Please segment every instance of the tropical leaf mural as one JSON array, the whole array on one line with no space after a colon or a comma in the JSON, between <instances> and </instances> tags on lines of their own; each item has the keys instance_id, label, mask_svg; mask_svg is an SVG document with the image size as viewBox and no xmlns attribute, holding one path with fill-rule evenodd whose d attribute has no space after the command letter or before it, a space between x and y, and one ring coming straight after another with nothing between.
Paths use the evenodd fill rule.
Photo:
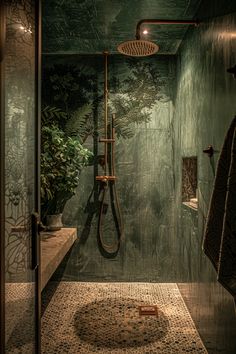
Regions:
<instances>
[{"instance_id":1,"label":"tropical leaf mural","mask_svg":"<svg viewBox=\"0 0 236 354\"><path fill-rule=\"evenodd\" d=\"M94 114L98 116L96 129L99 134L103 134L103 127L104 107L103 102L104 98L103 89L104 84L103 71L103 56L96 59L91 58L87 61L77 57L76 62L72 60L67 64L64 60L63 64L58 59L55 64L46 69L44 75L44 91L43 102L47 105L42 113L50 119L50 114L55 115L58 119L58 123L65 132L70 135L76 135L80 137L82 144L86 141L88 137L94 133ZM126 68L126 74L118 77L114 75L111 67L109 78L109 113L116 113L115 126L117 137L127 139L131 138L134 134L133 129L134 124L148 123L151 118L151 111L156 102L169 99L166 90L168 79L159 73L152 61L138 61L132 58L128 58L125 62Z\"/></svg>"},{"instance_id":2,"label":"tropical leaf mural","mask_svg":"<svg viewBox=\"0 0 236 354\"><path fill-rule=\"evenodd\" d=\"M93 108L92 103L88 103L79 108L74 112L72 113L70 117L67 121L65 127L65 131L68 136L78 136L80 140L82 143L86 140L88 136L92 134L94 129L91 117Z\"/></svg>"}]
</instances>

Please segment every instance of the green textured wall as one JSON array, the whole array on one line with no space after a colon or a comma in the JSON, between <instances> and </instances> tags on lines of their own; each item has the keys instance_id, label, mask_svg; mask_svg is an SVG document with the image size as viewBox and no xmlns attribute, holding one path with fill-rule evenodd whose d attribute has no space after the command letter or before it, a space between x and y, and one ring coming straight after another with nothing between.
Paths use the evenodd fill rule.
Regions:
<instances>
[{"instance_id":1,"label":"green textured wall","mask_svg":"<svg viewBox=\"0 0 236 354\"><path fill-rule=\"evenodd\" d=\"M234 79L227 72L227 68L234 65L235 57L233 54L235 50L235 40L233 36L235 16L229 15L223 19L221 18L212 22L200 25L199 30L187 36L184 42L178 58L177 96L175 102L175 143L176 151L175 155L177 186L178 191L177 196L181 198L180 194L181 184L181 158L189 156L198 156L198 161L199 225L198 225L200 237L202 237L203 230L213 183L217 160L226 131L236 112L234 98L235 100L236 87ZM211 144L216 151L211 159L201 151ZM202 269L199 269L199 274L204 274ZM183 271L180 267L180 275ZM182 209L183 215L185 209ZM182 222L180 222L180 231ZM177 203L179 206L179 199Z\"/></svg>"},{"instance_id":2,"label":"green textured wall","mask_svg":"<svg viewBox=\"0 0 236 354\"><path fill-rule=\"evenodd\" d=\"M124 239L119 254L116 259L111 260L103 258L98 250L96 237L98 217L93 212L92 198L88 199L93 189L94 173L94 166L87 167L81 174L81 182L74 197L67 203L64 213L64 224L78 226L78 234L79 240L73 249L68 260L64 263L63 279L70 280L119 280L170 281L174 280L176 271L174 254L175 250L174 200L175 190L173 153L174 149L173 114L173 89L175 81L175 62L171 55L168 60L164 57L141 59L129 59L119 56L111 56L109 60L110 107L116 110L117 119L125 115L125 110L130 118L141 123L131 123L129 127L129 134L124 137L117 135L116 154L117 186L124 223ZM94 87L94 97L102 97L103 91L103 56L76 56L46 56L44 60L44 75L45 79L43 91L47 93L43 99L50 103L49 91L47 87L47 78L54 65L64 65L63 73L71 65L75 65L78 71L82 70L87 75L87 79L97 83ZM105 218L104 231L104 238L114 238L115 233L109 209ZM99 125L103 117L101 105L92 100L94 107L93 114ZM93 150L95 144L91 135L86 142L86 146ZM139 102L147 95L146 106L140 112ZM100 143L98 154L102 154L102 147ZM84 84L79 82L79 86ZM160 87L158 91L157 83ZM115 103L118 99L119 104Z\"/></svg>"},{"instance_id":3,"label":"green textured wall","mask_svg":"<svg viewBox=\"0 0 236 354\"><path fill-rule=\"evenodd\" d=\"M198 30L189 32L182 44L178 57L177 74L177 91L175 103L175 114L174 118L175 126L175 153L176 203L178 207L178 214L177 223L178 251L181 262L178 269L179 274L178 278L187 283L183 291L194 319L198 326L201 335L208 341L209 353L234 353L236 346L234 335L236 324L232 297L227 292L216 280L216 274L210 262L203 253L201 247L204 228L214 177L217 162L225 134L236 112L235 100L236 94L236 81L227 73L227 69L235 64L236 56L235 27L236 15L232 14L224 17L220 17L207 21L199 26ZM185 206L181 207L181 158L188 156L198 156L198 178L199 208L198 212L191 210ZM212 144L216 152L211 159L201 151ZM208 15L204 11L204 16Z\"/></svg>"}]
</instances>

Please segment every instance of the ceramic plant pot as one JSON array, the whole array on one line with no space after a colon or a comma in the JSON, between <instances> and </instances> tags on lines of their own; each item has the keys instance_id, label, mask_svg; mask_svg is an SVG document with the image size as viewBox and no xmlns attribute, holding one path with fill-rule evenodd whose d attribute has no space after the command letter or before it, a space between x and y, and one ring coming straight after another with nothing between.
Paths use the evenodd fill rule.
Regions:
<instances>
[{"instance_id":1,"label":"ceramic plant pot","mask_svg":"<svg viewBox=\"0 0 236 354\"><path fill-rule=\"evenodd\" d=\"M46 218L46 224L47 230L51 231L55 231L59 230L63 227L62 220L62 214L57 214L55 215L47 215Z\"/></svg>"}]
</instances>

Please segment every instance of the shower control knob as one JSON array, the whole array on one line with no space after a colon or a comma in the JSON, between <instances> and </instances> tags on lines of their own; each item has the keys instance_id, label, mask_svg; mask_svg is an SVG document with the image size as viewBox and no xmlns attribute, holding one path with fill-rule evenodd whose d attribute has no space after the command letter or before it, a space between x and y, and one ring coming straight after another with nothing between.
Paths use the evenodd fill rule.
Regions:
<instances>
[{"instance_id":1,"label":"shower control knob","mask_svg":"<svg viewBox=\"0 0 236 354\"><path fill-rule=\"evenodd\" d=\"M211 145L210 145L205 149L202 151L205 153L210 157L212 157L214 152L213 146Z\"/></svg>"},{"instance_id":2,"label":"shower control knob","mask_svg":"<svg viewBox=\"0 0 236 354\"><path fill-rule=\"evenodd\" d=\"M227 72L233 75L234 79L236 79L236 65L234 65L234 66L228 69L227 68Z\"/></svg>"}]
</instances>

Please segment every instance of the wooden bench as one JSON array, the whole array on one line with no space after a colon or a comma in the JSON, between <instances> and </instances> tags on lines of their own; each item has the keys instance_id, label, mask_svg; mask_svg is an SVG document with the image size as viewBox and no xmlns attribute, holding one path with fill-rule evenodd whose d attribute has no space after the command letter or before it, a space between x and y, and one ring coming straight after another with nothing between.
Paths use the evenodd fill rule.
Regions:
<instances>
[{"instance_id":1,"label":"wooden bench","mask_svg":"<svg viewBox=\"0 0 236 354\"><path fill-rule=\"evenodd\" d=\"M61 262L74 243L77 238L77 228L62 228L61 230L57 231L44 232L40 233L41 242L41 292L45 286Z\"/></svg>"}]
</instances>

